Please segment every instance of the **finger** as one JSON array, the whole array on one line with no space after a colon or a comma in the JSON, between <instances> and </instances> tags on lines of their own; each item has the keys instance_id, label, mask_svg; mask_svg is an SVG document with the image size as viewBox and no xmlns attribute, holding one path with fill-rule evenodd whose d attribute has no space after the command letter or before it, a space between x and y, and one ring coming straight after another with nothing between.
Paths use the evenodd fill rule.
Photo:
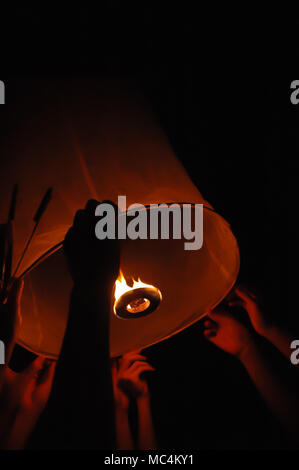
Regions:
<instances>
[{"instance_id":1,"label":"finger","mask_svg":"<svg viewBox=\"0 0 299 470\"><path fill-rule=\"evenodd\" d=\"M207 318L208 319L212 320L214 323L218 324L222 317L227 316L228 314L225 310L221 309L216 309L212 311Z\"/></svg>"},{"instance_id":2,"label":"finger","mask_svg":"<svg viewBox=\"0 0 299 470\"><path fill-rule=\"evenodd\" d=\"M48 382L52 383L55 375L56 365L57 367L57 361L51 361L51 363L48 369Z\"/></svg>"},{"instance_id":3,"label":"finger","mask_svg":"<svg viewBox=\"0 0 299 470\"><path fill-rule=\"evenodd\" d=\"M240 284L235 287L246 293L251 297L255 299L257 297L255 289L249 287L242 284Z\"/></svg>"},{"instance_id":4,"label":"finger","mask_svg":"<svg viewBox=\"0 0 299 470\"><path fill-rule=\"evenodd\" d=\"M122 357L120 361L120 365L119 369L122 370L128 368L136 361L145 361L148 359L144 356L139 354L134 354L128 353L130 354L126 354Z\"/></svg>"},{"instance_id":5,"label":"finger","mask_svg":"<svg viewBox=\"0 0 299 470\"><path fill-rule=\"evenodd\" d=\"M133 357L135 358L131 361L129 359L129 366L128 364L127 368L130 369L136 364L143 364L147 362L147 361L146 357L142 356L140 354Z\"/></svg>"},{"instance_id":6,"label":"finger","mask_svg":"<svg viewBox=\"0 0 299 470\"><path fill-rule=\"evenodd\" d=\"M143 369L154 370L154 369L149 363L142 361L136 361L128 370L128 372L133 373L141 368Z\"/></svg>"},{"instance_id":7,"label":"finger","mask_svg":"<svg viewBox=\"0 0 299 470\"><path fill-rule=\"evenodd\" d=\"M240 288L239 286L235 288L235 293L242 299L246 302L252 302L256 300L256 296L255 298L254 294L250 293L243 288Z\"/></svg>"},{"instance_id":8,"label":"finger","mask_svg":"<svg viewBox=\"0 0 299 470\"><path fill-rule=\"evenodd\" d=\"M139 365L135 370L131 372L130 376L133 378L140 378L141 375L146 372L155 372L153 371L157 370L148 364L144 365Z\"/></svg>"},{"instance_id":9,"label":"finger","mask_svg":"<svg viewBox=\"0 0 299 470\"><path fill-rule=\"evenodd\" d=\"M146 360L146 356L145 356L142 354L140 354L140 351L132 351L123 355L122 358L123 361L128 361L141 359L142 360Z\"/></svg>"},{"instance_id":10,"label":"finger","mask_svg":"<svg viewBox=\"0 0 299 470\"><path fill-rule=\"evenodd\" d=\"M150 364L146 364L143 366L139 366L141 367L137 369L140 371L139 374L143 372L147 372L147 371L151 372L152 370L152 372L156 371L156 368L150 365Z\"/></svg>"},{"instance_id":11,"label":"finger","mask_svg":"<svg viewBox=\"0 0 299 470\"><path fill-rule=\"evenodd\" d=\"M215 326L217 326L216 322L209 318L207 318L204 322L204 324L203 322L205 328L217 327Z\"/></svg>"},{"instance_id":12,"label":"finger","mask_svg":"<svg viewBox=\"0 0 299 470\"><path fill-rule=\"evenodd\" d=\"M44 362L45 359L41 356L38 356L35 360L30 363L19 375L19 378L21 383L24 388L30 384L31 382L35 382L38 378L39 372L42 370Z\"/></svg>"},{"instance_id":13,"label":"finger","mask_svg":"<svg viewBox=\"0 0 299 470\"><path fill-rule=\"evenodd\" d=\"M45 360L45 358L41 356L38 356L37 358L30 363L22 373L22 374L26 374L29 376L33 377L37 377L39 372L43 369Z\"/></svg>"},{"instance_id":14,"label":"finger","mask_svg":"<svg viewBox=\"0 0 299 470\"><path fill-rule=\"evenodd\" d=\"M43 367L39 374L37 382L38 382L38 385L51 384L54 378L55 371L57 362L55 361L51 361L46 359L43 363Z\"/></svg>"}]
</instances>

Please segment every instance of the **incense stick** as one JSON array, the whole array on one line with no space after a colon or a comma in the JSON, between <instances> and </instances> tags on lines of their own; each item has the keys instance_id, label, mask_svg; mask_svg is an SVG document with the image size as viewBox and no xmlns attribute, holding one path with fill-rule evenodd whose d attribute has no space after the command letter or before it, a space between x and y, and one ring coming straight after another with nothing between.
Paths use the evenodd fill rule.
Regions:
<instances>
[{"instance_id":1,"label":"incense stick","mask_svg":"<svg viewBox=\"0 0 299 470\"><path fill-rule=\"evenodd\" d=\"M46 192L32 220L36 223L35 224L27 242L25 246L21 256L17 264L16 268L13 275L14 278L19 268L28 249L42 217L47 208L48 205L52 197L52 188L49 188Z\"/></svg>"}]
</instances>

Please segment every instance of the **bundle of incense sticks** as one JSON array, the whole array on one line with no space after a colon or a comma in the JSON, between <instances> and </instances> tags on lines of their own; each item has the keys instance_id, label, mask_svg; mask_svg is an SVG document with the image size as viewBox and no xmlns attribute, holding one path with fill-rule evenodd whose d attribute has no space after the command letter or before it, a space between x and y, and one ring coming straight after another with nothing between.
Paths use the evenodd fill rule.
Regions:
<instances>
[{"instance_id":1,"label":"bundle of incense sticks","mask_svg":"<svg viewBox=\"0 0 299 470\"><path fill-rule=\"evenodd\" d=\"M0 225L0 301L4 302L7 297L10 285L16 276L25 255L33 238L42 217L45 212L52 197L52 188L48 188L33 218L34 225L32 231L27 240L21 255L16 265L13 275L11 275L13 254L13 224L15 217L18 189L17 183L13 188L7 223Z\"/></svg>"}]
</instances>

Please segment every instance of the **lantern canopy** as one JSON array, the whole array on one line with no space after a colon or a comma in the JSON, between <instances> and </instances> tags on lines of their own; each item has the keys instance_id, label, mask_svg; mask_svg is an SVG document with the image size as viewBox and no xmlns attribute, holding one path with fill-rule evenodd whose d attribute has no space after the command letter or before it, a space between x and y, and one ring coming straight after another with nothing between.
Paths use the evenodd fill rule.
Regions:
<instances>
[{"instance_id":1,"label":"lantern canopy","mask_svg":"<svg viewBox=\"0 0 299 470\"><path fill-rule=\"evenodd\" d=\"M19 198L14 225L14 268L19 259L33 224L32 218L46 189L53 186L53 197L17 272L18 277L24 274L25 283L21 309L22 321L18 342L33 352L54 358L59 355L67 320L69 299L72 284L60 246L77 210L84 207L88 199L109 200L118 203L118 195L126 195L127 204L140 203L150 212L150 204L181 203L203 204L203 247L198 250L184 250L184 239L156 240L147 239L121 240L121 269L124 282L128 286L124 297L111 309L111 356L117 356L131 350L148 346L175 334L201 318L209 308L215 307L227 294L235 283L239 268L239 253L236 240L228 224L203 198L176 157L167 139L149 108L134 85L123 82L88 80L46 81L36 83L22 81L16 89L16 99L1 109L1 118L8 122L8 130L2 145L2 173L0 207L0 222L5 221L9 205L9 197L14 183L19 182ZM134 281L143 283L138 286L140 296L130 293Z\"/></svg>"}]
</instances>

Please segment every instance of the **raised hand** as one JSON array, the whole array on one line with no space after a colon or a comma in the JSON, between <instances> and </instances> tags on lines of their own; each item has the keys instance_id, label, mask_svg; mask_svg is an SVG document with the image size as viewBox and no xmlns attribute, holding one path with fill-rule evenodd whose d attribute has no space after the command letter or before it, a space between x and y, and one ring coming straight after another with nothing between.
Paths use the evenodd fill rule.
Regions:
<instances>
[{"instance_id":1,"label":"raised hand","mask_svg":"<svg viewBox=\"0 0 299 470\"><path fill-rule=\"evenodd\" d=\"M270 326L265 319L264 315L262 311L258 305L256 296L246 288L242 286L237 286L234 291L235 296L228 302L228 306L239 306L244 308L247 312L253 326L257 333L264 336L269 328Z\"/></svg>"},{"instance_id":2,"label":"raised hand","mask_svg":"<svg viewBox=\"0 0 299 470\"><path fill-rule=\"evenodd\" d=\"M97 240L95 233L95 227L98 219L95 215L95 210L100 203L95 200L88 201L84 210L79 210L75 216L72 228L69 229L64 241L64 251L66 255L72 277L75 284L113 280L117 277L119 270L119 245L118 240ZM111 202L115 209L115 213L117 218L117 207Z\"/></svg>"},{"instance_id":3,"label":"raised hand","mask_svg":"<svg viewBox=\"0 0 299 470\"><path fill-rule=\"evenodd\" d=\"M155 370L147 361L145 356L141 355L140 351L131 352L126 354L118 360L114 360L112 370L114 394L116 409L116 424L118 449L133 449L133 442L128 419L128 410L130 399L136 399L138 414L138 449L156 449L156 440L152 420L150 406L150 400L148 386L143 373Z\"/></svg>"},{"instance_id":4,"label":"raised hand","mask_svg":"<svg viewBox=\"0 0 299 470\"><path fill-rule=\"evenodd\" d=\"M56 363L48 360L42 357L37 357L25 370L20 373L16 373L7 367L2 378L1 407L0 420L2 423L2 431L1 435L2 447L18 449L23 448L39 417L46 405L51 391L54 375Z\"/></svg>"},{"instance_id":5,"label":"raised hand","mask_svg":"<svg viewBox=\"0 0 299 470\"><path fill-rule=\"evenodd\" d=\"M130 398L137 398L148 395L148 386L144 376L145 371L146 372L155 370L147 361L146 357L140 354L140 351L136 351L125 354L124 356L117 360L117 366L114 362L113 371L113 381L116 405L117 404L124 407L128 407Z\"/></svg>"},{"instance_id":6,"label":"raised hand","mask_svg":"<svg viewBox=\"0 0 299 470\"><path fill-rule=\"evenodd\" d=\"M204 322L204 328L205 326L204 334L207 339L221 349L235 356L240 357L245 352L252 341L251 335L248 329L227 312L223 310L215 310L209 313Z\"/></svg>"},{"instance_id":7,"label":"raised hand","mask_svg":"<svg viewBox=\"0 0 299 470\"><path fill-rule=\"evenodd\" d=\"M17 410L19 412L29 412L35 415L40 414L47 402L51 389L55 370L56 362L48 360L42 357L37 357L24 371L17 373L8 368L6 369L3 382L2 394L1 399L3 404L13 412Z\"/></svg>"}]
</instances>

